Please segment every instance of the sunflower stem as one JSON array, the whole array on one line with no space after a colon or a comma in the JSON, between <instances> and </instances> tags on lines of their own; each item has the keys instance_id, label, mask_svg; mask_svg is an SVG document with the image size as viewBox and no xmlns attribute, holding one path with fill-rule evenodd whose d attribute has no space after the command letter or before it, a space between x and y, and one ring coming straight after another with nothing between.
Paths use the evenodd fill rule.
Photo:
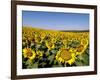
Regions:
<instances>
[{"instance_id":1,"label":"sunflower stem","mask_svg":"<svg viewBox=\"0 0 100 80\"><path fill-rule=\"evenodd\" d=\"M66 61L64 65L66 68Z\"/></svg>"}]
</instances>

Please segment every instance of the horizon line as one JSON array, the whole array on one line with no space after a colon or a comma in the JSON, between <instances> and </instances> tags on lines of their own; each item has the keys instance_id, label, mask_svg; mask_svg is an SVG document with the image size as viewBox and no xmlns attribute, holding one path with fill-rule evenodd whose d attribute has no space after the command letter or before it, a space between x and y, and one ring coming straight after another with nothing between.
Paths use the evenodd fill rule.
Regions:
<instances>
[{"instance_id":1,"label":"horizon line","mask_svg":"<svg viewBox=\"0 0 100 80\"><path fill-rule=\"evenodd\" d=\"M75 30L71 29L60 30L62 29L59 30L54 30L56 31L82 31L85 32L90 30L88 29L73 29ZM21 26L24 27L35 28L43 30L53 30L55 29L46 29L37 27L29 26Z\"/></svg>"}]
</instances>

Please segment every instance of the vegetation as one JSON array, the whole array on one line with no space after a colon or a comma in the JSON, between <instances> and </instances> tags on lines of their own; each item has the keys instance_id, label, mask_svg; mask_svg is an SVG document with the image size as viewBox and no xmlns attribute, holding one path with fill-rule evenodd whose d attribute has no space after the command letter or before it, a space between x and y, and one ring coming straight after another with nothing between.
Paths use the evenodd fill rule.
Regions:
<instances>
[{"instance_id":1,"label":"vegetation","mask_svg":"<svg viewBox=\"0 0 100 80\"><path fill-rule=\"evenodd\" d=\"M89 64L89 32L83 32L79 31L71 32L65 31L67 32L62 31L46 30L39 29L30 27L23 27L22 32L22 60L23 68L26 69L37 68L58 67L62 67L79 66L88 66Z\"/></svg>"}]
</instances>

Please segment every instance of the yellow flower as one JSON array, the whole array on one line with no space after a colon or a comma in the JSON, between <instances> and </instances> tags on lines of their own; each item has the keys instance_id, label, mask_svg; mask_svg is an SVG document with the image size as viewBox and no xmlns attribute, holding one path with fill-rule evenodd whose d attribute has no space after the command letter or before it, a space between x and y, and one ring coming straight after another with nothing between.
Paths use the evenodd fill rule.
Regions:
<instances>
[{"instance_id":1,"label":"yellow flower","mask_svg":"<svg viewBox=\"0 0 100 80\"><path fill-rule=\"evenodd\" d=\"M71 65L75 62L76 58L76 57L75 53L71 53L72 58L66 62Z\"/></svg>"},{"instance_id":2,"label":"yellow flower","mask_svg":"<svg viewBox=\"0 0 100 80\"><path fill-rule=\"evenodd\" d=\"M58 40L56 38L52 38L51 42L52 41L54 43Z\"/></svg>"},{"instance_id":3,"label":"yellow flower","mask_svg":"<svg viewBox=\"0 0 100 80\"><path fill-rule=\"evenodd\" d=\"M76 53L77 50L74 48L70 48L69 51L71 53Z\"/></svg>"},{"instance_id":4,"label":"yellow flower","mask_svg":"<svg viewBox=\"0 0 100 80\"><path fill-rule=\"evenodd\" d=\"M23 54L24 58L29 58L31 60L35 58L36 56L35 50L34 52L31 48L24 48L23 50Z\"/></svg>"},{"instance_id":5,"label":"yellow flower","mask_svg":"<svg viewBox=\"0 0 100 80\"><path fill-rule=\"evenodd\" d=\"M36 51L37 55L40 57L44 56L42 55L44 54L40 51Z\"/></svg>"},{"instance_id":6,"label":"yellow flower","mask_svg":"<svg viewBox=\"0 0 100 80\"><path fill-rule=\"evenodd\" d=\"M57 54L56 57L56 59L60 62L65 63L69 63L67 64L72 65L75 61L76 57L75 53L71 53L67 51L69 50L65 49L60 49Z\"/></svg>"},{"instance_id":7,"label":"yellow flower","mask_svg":"<svg viewBox=\"0 0 100 80\"><path fill-rule=\"evenodd\" d=\"M39 35L37 34L35 34L35 42L40 43L41 43L41 39Z\"/></svg>"},{"instance_id":8,"label":"yellow flower","mask_svg":"<svg viewBox=\"0 0 100 80\"><path fill-rule=\"evenodd\" d=\"M81 42L82 45L88 45L88 40L86 39L82 39Z\"/></svg>"},{"instance_id":9,"label":"yellow flower","mask_svg":"<svg viewBox=\"0 0 100 80\"><path fill-rule=\"evenodd\" d=\"M65 40L62 40L62 41L64 45L63 47L67 48L67 40L63 39Z\"/></svg>"},{"instance_id":10,"label":"yellow flower","mask_svg":"<svg viewBox=\"0 0 100 80\"><path fill-rule=\"evenodd\" d=\"M80 55L86 50L88 45L82 46L84 45L79 45L81 46L77 47L77 50L76 55Z\"/></svg>"},{"instance_id":11,"label":"yellow flower","mask_svg":"<svg viewBox=\"0 0 100 80\"><path fill-rule=\"evenodd\" d=\"M54 43L46 41L46 45L49 50L54 48L55 47Z\"/></svg>"},{"instance_id":12,"label":"yellow flower","mask_svg":"<svg viewBox=\"0 0 100 80\"><path fill-rule=\"evenodd\" d=\"M45 38L46 34L42 32L41 33L41 37L40 35L41 39L42 40Z\"/></svg>"}]
</instances>

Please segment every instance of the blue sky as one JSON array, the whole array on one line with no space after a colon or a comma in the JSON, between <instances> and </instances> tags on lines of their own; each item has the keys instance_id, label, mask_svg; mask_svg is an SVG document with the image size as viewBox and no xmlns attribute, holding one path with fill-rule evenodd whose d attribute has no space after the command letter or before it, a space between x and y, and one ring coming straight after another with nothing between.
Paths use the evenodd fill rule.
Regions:
<instances>
[{"instance_id":1,"label":"blue sky","mask_svg":"<svg viewBox=\"0 0 100 80\"><path fill-rule=\"evenodd\" d=\"M22 23L23 21L22 25L25 26L30 26L39 28L44 29L59 30L89 30L89 14L77 13L70 13L56 12L48 12L34 11L22 11Z\"/></svg>"}]
</instances>

